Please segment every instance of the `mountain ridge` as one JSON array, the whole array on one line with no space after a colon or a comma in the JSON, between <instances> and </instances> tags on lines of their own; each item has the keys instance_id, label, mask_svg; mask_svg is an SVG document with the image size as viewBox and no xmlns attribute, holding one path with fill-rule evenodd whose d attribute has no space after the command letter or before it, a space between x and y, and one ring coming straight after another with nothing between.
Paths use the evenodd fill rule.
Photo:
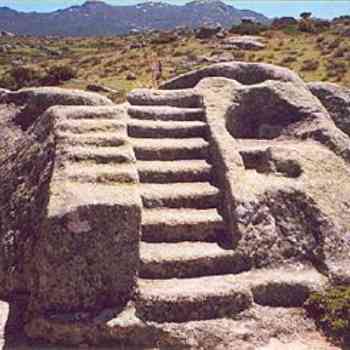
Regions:
<instances>
[{"instance_id":1,"label":"mountain ridge","mask_svg":"<svg viewBox=\"0 0 350 350\"><path fill-rule=\"evenodd\" d=\"M131 31L164 30L170 30L180 26L196 28L202 25L219 25L227 27L240 23L241 19L248 16L262 23L266 23L270 20L262 14L249 10L240 10L219 0L193 0L181 6L159 1L150 1L132 5L112 5L103 1L89 0L81 5L76 5L50 12L41 13L37 12L23 12L14 10L8 7L0 7L0 29L23 35L43 36L48 35L81 36L97 36L126 34Z\"/></svg>"}]
</instances>

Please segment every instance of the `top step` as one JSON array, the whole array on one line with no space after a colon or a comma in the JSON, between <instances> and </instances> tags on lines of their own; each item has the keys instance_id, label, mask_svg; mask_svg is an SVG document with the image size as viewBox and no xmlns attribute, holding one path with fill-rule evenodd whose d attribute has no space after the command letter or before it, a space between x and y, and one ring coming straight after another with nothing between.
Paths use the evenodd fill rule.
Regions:
<instances>
[{"instance_id":1,"label":"top step","mask_svg":"<svg viewBox=\"0 0 350 350\"><path fill-rule=\"evenodd\" d=\"M198 108L184 108L164 106L130 106L128 109L128 113L132 118L139 119L151 120L166 121L203 121L205 118L205 113L204 109Z\"/></svg>"},{"instance_id":2,"label":"top step","mask_svg":"<svg viewBox=\"0 0 350 350\"><path fill-rule=\"evenodd\" d=\"M191 89L183 90L160 90L140 89L136 89L129 93L127 98L129 103L132 105L155 106L168 106L188 108L200 108L204 106L203 98L200 94L195 92Z\"/></svg>"}]
</instances>

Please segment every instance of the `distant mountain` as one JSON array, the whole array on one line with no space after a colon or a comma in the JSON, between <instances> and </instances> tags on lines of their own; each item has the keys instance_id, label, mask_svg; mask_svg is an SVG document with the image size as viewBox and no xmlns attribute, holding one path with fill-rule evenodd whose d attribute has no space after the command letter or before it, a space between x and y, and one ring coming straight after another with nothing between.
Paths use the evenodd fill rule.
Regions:
<instances>
[{"instance_id":1,"label":"distant mountain","mask_svg":"<svg viewBox=\"0 0 350 350\"><path fill-rule=\"evenodd\" d=\"M16 11L7 7L0 7L0 30L12 32L23 35L37 35L92 36L125 34L133 30L143 31L147 30L172 29L178 26L184 26L195 28L205 24L210 25L220 24L225 27L229 27L240 22L243 17L251 17L262 23L266 23L270 20L263 15L249 10L239 10L218 0L196 0L183 5L174 5L163 2L155 2L151 1L130 6L113 6L101 1L91 0L80 6L74 6L48 13L42 13L32 12L28 13Z\"/></svg>"}]
</instances>

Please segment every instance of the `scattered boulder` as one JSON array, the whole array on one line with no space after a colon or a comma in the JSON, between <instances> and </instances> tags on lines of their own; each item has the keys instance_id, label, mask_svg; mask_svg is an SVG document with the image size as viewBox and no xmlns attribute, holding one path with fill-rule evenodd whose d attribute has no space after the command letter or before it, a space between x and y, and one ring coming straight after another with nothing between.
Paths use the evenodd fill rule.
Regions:
<instances>
[{"instance_id":1,"label":"scattered boulder","mask_svg":"<svg viewBox=\"0 0 350 350\"><path fill-rule=\"evenodd\" d=\"M133 44L132 42L129 46L129 49L141 49L145 47L146 45L145 43L141 42L135 42Z\"/></svg>"},{"instance_id":2,"label":"scattered boulder","mask_svg":"<svg viewBox=\"0 0 350 350\"><path fill-rule=\"evenodd\" d=\"M14 37L17 35L11 32L5 31L0 31L0 37Z\"/></svg>"},{"instance_id":3,"label":"scattered boulder","mask_svg":"<svg viewBox=\"0 0 350 350\"><path fill-rule=\"evenodd\" d=\"M318 98L327 110L335 123L337 127L350 136L350 90L346 88L340 86L336 84L323 82L313 82L306 84L312 93L314 95Z\"/></svg>"},{"instance_id":4,"label":"scattered boulder","mask_svg":"<svg viewBox=\"0 0 350 350\"><path fill-rule=\"evenodd\" d=\"M216 34L216 38L220 39L224 39L227 35L227 32L223 30L221 30Z\"/></svg>"},{"instance_id":5,"label":"scattered boulder","mask_svg":"<svg viewBox=\"0 0 350 350\"><path fill-rule=\"evenodd\" d=\"M0 53L6 53L14 48L13 47L13 46L9 44L4 44L0 46Z\"/></svg>"},{"instance_id":6,"label":"scattered boulder","mask_svg":"<svg viewBox=\"0 0 350 350\"><path fill-rule=\"evenodd\" d=\"M16 60L12 60L12 64L15 66L21 66L25 65L25 61L21 59L14 59Z\"/></svg>"},{"instance_id":7,"label":"scattered boulder","mask_svg":"<svg viewBox=\"0 0 350 350\"><path fill-rule=\"evenodd\" d=\"M335 30L337 34L338 34L343 37L347 38L350 37L350 25L338 25Z\"/></svg>"},{"instance_id":8,"label":"scattered boulder","mask_svg":"<svg viewBox=\"0 0 350 350\"><path fill-rule=\"evenodd\" d=\"M217 54L213 55L209 57L207 56L202 56L198 57L198 63L201 64L214 64L218 63L231 62L233 58L233 56L231 53L223 52L225 53Z\"/></svg>"},{"instance_id":9,"label":"scattered boulder","mask_svg":"<svg viewBox=\"0 0 350 350\"><path fill-rule=\"evenodd\" d=\"M267 26L258 22L254 19L248 19L244 21L242 21L237 25L233 25L230 30L230 34L245 35L251 36L258 35L264 31L268 28Z\"/></svg>"},{"instance_id":10,"label":"scattered boulder","mask_svg":"<svg viewBox=\"0 0 350 350\"><path fill-rule=\"evenodd\" d=\"M155 44L159 45L162 44L166 44L174 42L178 40L178 36L172 31L168 31L170 32L160 32L151 39L151 44Z\"/></svg>"},{"instance_id":11,"label":"scattered boulder","mask_svg":"<svg viewBox=\"0 0 350 350\"><path fill-rule=\"evenodd\" d=\"M302 62L301 70L304 71L313 71L317 70L320 64L319 60L313 59L307 59Z\"/></svg>"},{"instance_id":12,"label":"scattered boulder","mask_svg":"<svg viewBox=\"0 0 350 350\"><path fill-rule=\"evenodd\" d=\"M223 45L227 47L229 46L233 49L252 50L260 50L265 48L265 44L260 41L262 40L260 37L247 35L243 35L241 36L232 36L222 41Z\"/></svg>"},{"instance_id":13,"label":"scattered boulder","mask_svg":"<svg viewBox=\"0 0 350 350\"><path fill-rule=\"evenodd\" d=\"M214 27L204 26L195 31L195 37L198 39L207 39L212 37L216 35L221 31L221 27L220 26Z\"/></svg>"},{"instance_id":14,"label":"scattered boulder","mask_svg":"<svg viewBox=\"0 0 350 350\"><path fill-rule=\"evenodd\" d=\"M137 77L134 73L130 72L126 75L126 80L132 81L130 80L136 80L137 78Z\"/></svg>"},{"instance_id":15,"label":"scattered boulder","mask_svg":"<svg viewBox=\"0 0 350 350\"><path fill-rule=\"evenodd\" d=\"M121 92L116 90L115 90L105 86L98 84L94 83L96 84L91 84L87 85L86 90L93 92L101 92L114 94L118 94Z\"/></svg>"},{"instance_id":16,"label":"scattered boulder","mask_svg":"<svg viewBox=\"0 0 350 350\"><path fill-rule=\"evenodd\" d=\"M326 30L330 28L331 26L331 22L327 20L321 19L313 19L313 23L315 28L315 31L318 32Z\"/></svg>"},{"instance_id":17,"label":"scattered boulder","mask_svg":"<svg viewBox=\"0 0 350 350\"><path fill-rule=\"evenodd\" d=\"M350 15L345 15L341 16L333 18L332 22L333 24L337 24L350 25Z\"/></svg>"}]
</instances>

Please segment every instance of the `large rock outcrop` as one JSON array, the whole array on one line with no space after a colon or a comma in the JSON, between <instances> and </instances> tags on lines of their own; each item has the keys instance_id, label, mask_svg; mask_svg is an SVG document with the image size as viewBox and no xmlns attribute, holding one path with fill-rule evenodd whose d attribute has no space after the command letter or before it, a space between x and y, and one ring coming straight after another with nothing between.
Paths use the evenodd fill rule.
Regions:
<instances>
[{"instance_id":1,"label":"large rock outcrop","mask_svg":"<svg viewBox=\"0 0 350 350\"><path fill-rule=\"evenodd\" d=\"M8 105L0 105L1 120L0 159L0 174L1 178L0 195L0 291L0 295L7 298L15 293L23 293L28 291L27 282L29 262L33 255L34 243L37 239L41 222L45 216L48 199L48 189L54 161L55 146L52 131L52 121L37 114L35 122L24 132L16 120L16 116L20 111L19 107Z\"/></svg>"},{"instance_id":2,"label":"large rock outcrop","mask_svg":"<svg viewBox=\"0 0 350 350\"><path fill-rule=\"evenodd\" d=\"M24 293L26 315L24 328L28 337L59 344L79 345L112 342L143 347L191 349L267 349L274 344L281 348L289 344L294 350L296 335L305 348L327 349L327 344L317 334L315 325L303 311L303 305L312 292L324 290L333 284L348 283L350 277L348 271L350 244L350 188L349 183L350 137L338 128L325 108L295 73L273 66L236 62L226 65L215 65L176 80L184 88L197 85L193 88L173 91L138 89L128 95L129 104L114 106L107 100L97 98L99 106L67 106L43 107L33 120L22 111L34 110L30 98L16 104L8 102L12 93L2 93L3 123L6 127L6 156L0 166L1 172L11 179L17 154L21 155L19 143L11 146L12 135L28 138L26 152L39 164L32 176L31 167L20 169L29 179L29 200L22 196L24 187L8 187L7 199L36 210L25 216L18 215L18 243L24 238L28 245L2 244L1 258L10 267L0 275L5 284L1 295L17 300L19 291ZM7 221L12 207L0 202L6 215L1 217L2 242L8 243L2 223L17 225L17 220ZM25 272L11 267L11 262L18 262ZM6 305L0 302L0 310L8 312ZM30 218L31 232L24 231Z\"/></svg>"},{"instance_id":3,"label":"large rock outcrop","mask_svg":"<svg viewBox=\"0 0 350 350\"><path fill-rule=\"evenodd\" d=\"M237 81L243 84L248 85L259 83L268 80L290 81L304 86L304 84L300 77L289 69L268 64L257 63L235 62L228 63L221 63L210 65L210 66L181 75L161 84L160 89L179 89L192 88L196 86L200 80L209 77L222 77Z\"/></svg>"},{"instance_id":4,"label":"large rock outcrop","mask_svg":"<svg viewBox=\"0 0 350 350\"><path fill-rule=\"evenodd\" d=\"M213 151L221 185L224 189L225 199L224 210L231 224L233 236L229 237L252 267L272 266L276 264L282 264L301 262L314 264L317 268L329 271L334 260L341 261L348 258L349 244L347 236L350 226L350 217L344 208L349 206L350 188L347 181L350 139L336 127L327 112L318 100L306 88L291 82L269 81L247 86L225 78L206 78L197 85L196 90L203 94L207 110L207 116L212 138Z\"/></svg>"},{"instance_id":5,"label":"large rock outcrop","mask_svg":"<svg viewBox=\"0 0 350 350\"><path fill-rule=\"evenodd\" d=\"M3 182L0 188L1 226L0 235L1 239L0 256L0 295L7 297L13 293L27 292L27 271L30 265L29 261L33 255L34 245L38 237L41 223L46 214L46 209L49 198L48 190L55 159L55 148L53 119L42 113L50 106L60 104L112 104L112 102L98 95L75 91L71 91L55 88L35 88L31 89L24 89L16 92L2 91L0 98L1 129L0 176Z\"/></svg>"},{"instance_id":6,"label":"large rock outcrop","mask_svg":"<svg viewBox=\"0 0 350 350\"><path fill-rule=\"evenodd\" d=\"M98 94L94 93L77 90L70 90L52 87L41 87L39 88L26 88L16 91L7 91L4 93L0 93L0 103L12 104L20 106L20 111L16 117L17 123L24 129L30 127L34 122L36 117L46 111L49 107L57 105L111 105L114 103L107 98Z\"/></svg>"},{"instance_id":7,"label":"large rock outcrop","mask_svg":"<svg viewBox=\"0 0 350 350\"><path fill-rule=\"evenodd\" d=\"M223 44L225 48L237 49L248 50L260 50L265 48L265 44L262 42L263 38L257 36L245 35L242 35L238 36L232 36L223 40Z\"/></svg>"},{"instance_id":8,"label":"large rock outcrop","mask_svg":"<svg viewBox=\"0 0 350 350\"><path fill-rule=\"evenodd\" d=\"M337 127L350 136L350 90L346 88L333 83L321 82L312 82L307 84L308 87L312 93L314 95L320 100L329 113L335 123Z\"/></svg>"},{"instance_id":9,"label":"large rock outcrop","mask_svg":"<svg viewBox=\"0 0 350 350\"><path fill-rule=\"evenodd\" d=\"M0 110L2 127L0 173L2 180L1 193L0 296L4 299L13 300L20 293L28 296L29 307L26 314L27 334L31 334L31 325L40 316L49 313L59 318L69 318L80 317L82 312L94 313L107 307L121 308L128 302L135 289L139 257L139 241L141 202L136 188L138 180L133 150L127 139L126 112L124 106L113 106L111 101L96 94L59 89L42 88L3 93Z\"/></svg>"}]
</instances>

